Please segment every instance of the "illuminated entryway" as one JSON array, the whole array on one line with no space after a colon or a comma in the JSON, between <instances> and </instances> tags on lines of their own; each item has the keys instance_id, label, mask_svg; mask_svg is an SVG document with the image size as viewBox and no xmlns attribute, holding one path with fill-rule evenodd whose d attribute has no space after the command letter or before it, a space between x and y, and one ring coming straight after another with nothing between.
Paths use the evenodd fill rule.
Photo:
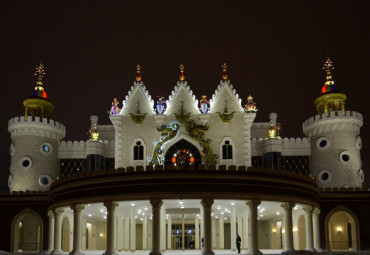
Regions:
<instances>
[{"instance_id":1,"label":"illuminated entryway","mask_svg":"<svg viewBox=\"0 0 370 255\"><path fill-rule=\"evenodd\" d=\"M328 249L333 251L342 250L357 250L359 247L359 236L358 221L356 216L349 210L344 207L338 207L329 214L327 218L327 223L326 227L328 244L327 242Z\"/></svg>"},{"instance_id":2,"label":"illuminated entryway","mask_svg":"<svg viewBox=\"0 0 370 255\"><path fill-rule=\"evenodd\" d=\"M12 243L11 252L41 252L42 250L41 243L42 245L42 221L40 216L34 211L30 209L26 209L21 212L13 219L12 226Z\"/></svg>"}]
</instances>

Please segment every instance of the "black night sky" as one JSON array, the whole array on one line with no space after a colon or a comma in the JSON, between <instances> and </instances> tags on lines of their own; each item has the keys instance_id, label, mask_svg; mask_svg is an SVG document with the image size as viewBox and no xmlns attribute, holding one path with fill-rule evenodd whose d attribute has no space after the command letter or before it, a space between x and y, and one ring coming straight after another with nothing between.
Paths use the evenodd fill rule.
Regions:
<instances>
[{"instance_id":1,"label":"black night sky","mask_svg":"<svg viewBox=\"0 0 370 255\"><path fill-rule=\"evenodd\" d=\"M364 125L361 131L363 142L362 156L365 179L370 179L370 125L366 123L370 118L369 96L370 20L370 1L237 1L7 1L1 5L0 18L1 85L2 91L0 132L2 140L0 144L2 167L0 171L0 190L8 190L10 134L7 130L8 120L16 116L24 115L23 100L28 98L36 82L35 69L41 60L46 68L45 89L55 106L53 118L67 126L66 140L88 140L87 131L90 125L90 115L99 115L99 124L111 124L107 114L114 96L122 102L135 78L137 64L141 64L144 83L153 99L162 94L167 98L176 84L179 74L179 65L184 63L186 79L197 98L204 94L210 98L220 82L222 71L221 66L224 61L228 64L229 78L244 104L249 93L254 97L259 109L256 121L268 122L269 113L276 112L283 125L283 137L303 137L302 122L316 114L314 103L325 80L325 73L322 68L328 53L335 67L333 77L336 84L347 96L346 109L363 113Z\"/></svg>"}]
</instances>

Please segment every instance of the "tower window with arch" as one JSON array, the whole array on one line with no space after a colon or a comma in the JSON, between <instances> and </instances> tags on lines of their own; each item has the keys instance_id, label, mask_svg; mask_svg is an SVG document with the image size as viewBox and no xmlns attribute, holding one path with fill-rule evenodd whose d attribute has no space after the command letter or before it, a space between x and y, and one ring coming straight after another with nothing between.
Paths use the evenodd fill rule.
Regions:
<instances>
[{"instance_id":1,"label":"tower window with arch","mask_svg":"<svg viewBox=\"0 0 370 255\"><path fill-rule=\"evenodd\" d=\"M225 140L222 146L222 159L233 159L233 147L229 140Z\"/></svg>"},{"instance_id":2,"label":"tower window with arch","mask_svg":"<svg viewBox=\"0 0 370 255\"><path fill-rule=\"evenodd\" d=\"M144 158L144 146L143 146L141 141L137 141L134 147L134 160L143 160Z\"/></svg>"}]
</instances>

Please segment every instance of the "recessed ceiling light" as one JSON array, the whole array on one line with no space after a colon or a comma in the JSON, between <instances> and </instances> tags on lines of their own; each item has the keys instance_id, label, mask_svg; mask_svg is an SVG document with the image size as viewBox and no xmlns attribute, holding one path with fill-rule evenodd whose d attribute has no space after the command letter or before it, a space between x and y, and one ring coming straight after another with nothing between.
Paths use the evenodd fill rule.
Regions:
<instances>
[{"instance_id":1,"label":"recessed ceiling light","mask_svg":"<svg viewBox=\"0 0 370 255\"><path fill-rule=\"evenodd\" d=\"M135 204L133 203L131 203L131 206L135 206Z\"/></svg>"}]
</instances>

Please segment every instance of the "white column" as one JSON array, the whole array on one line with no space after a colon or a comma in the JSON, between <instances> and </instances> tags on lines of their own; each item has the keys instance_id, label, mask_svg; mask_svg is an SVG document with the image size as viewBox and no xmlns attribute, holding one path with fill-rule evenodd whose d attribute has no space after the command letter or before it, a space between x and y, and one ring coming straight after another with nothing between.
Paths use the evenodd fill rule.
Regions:
<instances>
[{"instance_id":1,"label":"white column","mask_svg":"<svg viewBox=\"0 0 370 255\"><path fill-rule=\"evenodd\" d=\"M132 206L130 208L130 250L131 252L135 252L136 250L136 225L135 212L135 208L136 207Z\"/></svg>"},{"instance_id":2,"label":"white column","mask_svg":"<svg viewBox=\"0 0 370 255\"><path fill-rule=\"evenodd\" d=\"M52 254L61 254L63 253L61 249L61 239L62 225L61 218L63 212L65 212L61 209L57 209L53 210L55 222L54 224L55 228L54 237L54 249L52 252Z\"/></svg>"},{"instance_id":3,"label":"white column","mask_svg":"<svg viewBox=\"0 0 370 255\"><path fill-rule=\"evenodd\" d=\"M231 208L230 224L231 236L231 241L230 239L231 245L231 250L235 252L236 250L236 217L236 209L234 205Z\"/></svg>"},{"instance_id":4,"label":"white column","mask_svg":"<svg viewBox=\"0 0 370 255\"><path fill-rule=\"evenodd\" d=\"M212 249L212 239L211 235L212 231L212 217L211 215L212 211L213 199L202 199L201 202L203 209L204 217L202 218L204 221L204 249L202 254L205 255L213 255L215 254Z\"/></svg>"},{"instance_id":5,"label":"white column","mask_svg":"<svg viewBox=\"0 0 370 255\"><path fill-rule=\"evenodd\" d=\"M117 249L119 250L123 250L123 241L124 237L123 232L123 215L122 211L120 211L116 214L118 215L117 234Z\"/></svg>"},{"instance_id":6,"label":"white column","mask_svg":"<svg viewBox=\"0 0 370 255\"><path fill-rule=\"evenodd\" d=\"M152 219L152 249L149 255L162 255L161 251L160 250L160 215L161 207L163 203L162 200L158 199L149 200L152 206L153 221Z\"/></svg>"},{"instance_id":7,"label":"white column","mask_svg":"<svg viewBox=\"0 0 370 255\"><path fill-rule=\"evenodd\" d=\"M146 214L143 218L143 249L144 251L147 250L148 236L148 227L147 216Z\"/></svg>"},{"instance_id":8,"label":"white column","mask_svg":"<svg viewBox=\"0 0 370 255\"><path fill-rule=\"evenodd\" d=\"M212 243L212 249L217 249L216 231L216 222L214 218L211 219L212 229L211 227L212 231L211 237Z\"/></svg>"},{"instance_id":9,"label":"white column","mask_svg":"<svg viewBox=\"0 0 370 255\"><path fill-rule=\"evenodd\" d=\"M47 253L51 253L53 251L54 247L54 225L55 221L54 217L54 213L51 209L48 213L49 223L48 244L48 249Z\"/></svg>"},{"instance_id":10,"label":"white column","mask_svg":"<svg viewBox=\"0 0 370 255\"><path fill-rule=\"evenodd\" d=\"M315 208L313 212L313 225L314 243L314 247L317 251L321 251L320 238L320 225L319 220L320 210L317 208Z\"/></svg>"},{"instance_id":11,"label":"white column","mask_svg":"<svg viewBox=\"0 0 370 255\"><path fill-rule=\"evenodd\" d=\"M200 217L196 216L194 222L195 220L195 247L193 247L197 250L201 249L200 248L200 244L199 241L200 239L199 218Z\"/></svg>"},{"instance_id":12,"label":"white column","mask_svg":"<svg viewBox=\"0 0 370 255\"><path fill-rule=\"evenodd\" d=\"M312 215L313 207L311 206L305 206L303 209L305 213L306 232L306 250L311 251L316 251L313 246L313 226Z\"/></svg>"},{"instance_id":13,"label":"white column","mask_svg":"<svg viewBox=\"0 0 370 255\"><path fill-rule=\"evenodd\" d=\"M241 249L243 246L243 242L244 238L243 231L243 223L242 216L241 214L237 214L237 218L238 228L237 226L238 231L237 232L241 238Z\"/></svg>"},{"instance_id":14,"label":"white column","mask_svg":"<svg viewBox=\"0 0 370 255\"><path fill-rule=\"evenodd\" d=\"M114 255L118 254L115 248L115 225L116 227L115 220L115 210L118 205L118 203L114 202L105 202L104 205L107 209L107 239L106 244L107 242L105 253L102 255Z\"/></svg>"},{"instance_id":15,"label":"white column","mask_svg":"<svg viewBox=\"0 0 370 255\"><path fill-rule=\"evenodd\" d=\"M243 219L243 247L244 249L248 249L249 245L248 243L249 237L249 226L248 222L249 214L248 208L246 208L244 212Z\"/></svg>"},{"instance_id":16,"label":"white column","mask_svg":"<svg viewBox=\"0 0 370 255\"><path fill-rule=\"evenodd\" d=\"M223 216L222 214L219 218L219 235L220 245L219 247L222 251L224 248L224 218L221 216Z\"/></svg>"},{"instance_id":17,"label":"white column","mask_svg":"<svg viewBox=\"0 0 370 255\"><path fill-rule=\"evenodd\" d=\"M166 212L165 205L163 205L161 206L160 215L160 248L162 252L165 252L166 248L166 215L165 210Z\"/></svg>"},{"instance_id":18,"label":"white column","mask_svg":"<svg viewBox=\"0 0 370 255\"><path fill-rule=\"evenodd\" d=\"M84 254L81 250L81 218L82 218L81 214L84 208L84 206L80 205L73 205L70 207L73 211L74 216L73 223L73 250L68 254L73 255L79 255Z\"/></svg>"},{"instance_id":19,"label":"white column","mask_svg":"<svg viewBox=\"0 0 370 255\"><path fill-rule=\"evenodd\" d=\"M295 205L294 203L285 203L281 204L281 206L284 210L284 220L285 240L285 247L284 251L293 251L293 237L292 214L292 210Z\"/></svg>"},{"instance_id":20,"label":"white column","mask_svg":"<svg viewBox=\"0 0 370 255\"><path fill-rule=\"evenodd\" d=\"M171 250L172 248L171 237L172 223L171 216L169 216L167 222L167 250Z\"/></svg>"},{"instance_id":21,"label":"white column","mask_svg":"<svg viewBox=\"0 0 370 255\"><path fill-rule=\"evenodd\" d=\"M127 253L129 251L130 247L130 230L129 232L130 226L130 214L127 212L126 211L124 218L125 216L124 225L124 249Z\"/></svg>"},{"instance_id":22,"label":"white column","mask_svg":"<svg viewBox=\"0 0 370 255\"><path fill-rule=\"evenodd\" d=\"M258 248L258 223L257 219L258 215L257 213L258 207L261 203L261 201L257 200L250 200L252 201L247 201L246 204L249 208L249 212L250 219L249 217L250 227L250 243L249 248L247 252L247 254L254 254L252 255L262 254L262 253ZM235 244L235 239L234 242Z\"/></svg>"},{"instance_id":23,"label":"white column","mask_svg":"<svg viewBox=\"0 0 370 255\"><path fill-rule=\"evenodd\" d=\"M87 250L86 241L86 221L83 217L81 220L82 236L82 243L81 250L85 251Z\"/></svg>"},{"instance_id":24,"label":"white column","mask_svg":"<svg viewBox=\"0 0 370 255\"><path fill-rule=\"evenodd\" d=\"M200 223L201 221L200 232L201 248L203 251L204 247L204 227L205 229L204 220L204 213L203 206L201 206L200 209L200 218L201 216ZM202 241L203 239L203 243Z\"/></svg>"}]
</instances>

